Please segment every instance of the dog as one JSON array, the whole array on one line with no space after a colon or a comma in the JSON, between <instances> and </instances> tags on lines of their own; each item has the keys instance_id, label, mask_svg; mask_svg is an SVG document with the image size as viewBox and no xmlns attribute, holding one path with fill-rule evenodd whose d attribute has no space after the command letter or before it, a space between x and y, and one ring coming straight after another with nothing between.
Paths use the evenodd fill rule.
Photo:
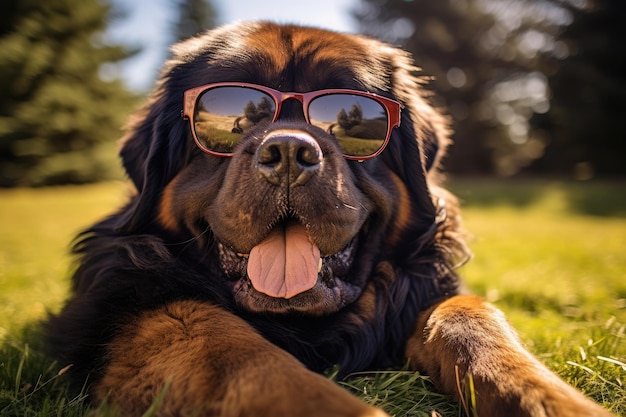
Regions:
<instances>
[{"instance_id":1,"label":"dog","mask_svg":"<svg viewBox=\"0 0 626 417\"><path fill-rule=\"evenodd\" d=\"M374 39L301 26L256 22L223 26L175 45L149 101L131 120L120 153L124 168L137 190L125 206L78 236L74 248L79 260L73 280L73 294L62 311L48 322L48 339L61 365L72 365L69 372L79 385L88 381L93 402L105 400L126 416L141 416L158 399L160 416L386 416L319 374L337 365L340 377L358 371L386 368L409 363L412 368L429 376L438 390L468 404L467 412L480 416L611 416L547 369L525 349L501 311L480 298L466 293L454 269L468 257L457 200L439 184L441 159L450 143L449 121L442 111L434 107L409 54Z\"/></svg>"}]
</instances>

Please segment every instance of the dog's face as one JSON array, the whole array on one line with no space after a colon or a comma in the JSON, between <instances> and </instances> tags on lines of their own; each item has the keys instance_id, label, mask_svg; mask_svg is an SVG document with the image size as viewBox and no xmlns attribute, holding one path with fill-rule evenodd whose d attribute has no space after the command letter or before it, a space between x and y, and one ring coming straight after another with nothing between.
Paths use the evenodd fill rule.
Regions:
<instances>
[{"instance_id":1,"label":"dog's face","mask_svg":"<svg viewBox=\"0 0 626 417\"><path fill-rule=\"evenodd\" d=\"M436 214L427 183L428 172L435 170L447 133L444 119L426 103L408 58L401 52L371 39L307 28L260 23L227 26L177 45L153 98L135 121L121 149L125 167L139 190L135 211L124 227L136 231L156 227L168 242L180 245L180 256L192 256L207 267L207 279L228 287L237 304L248 311L278 313L297 312L313 315L331 314L354 302L372 282L373 271L380 262L408 256L410 237L418 236L432 225Z\"/></svg>"}]
</instances>

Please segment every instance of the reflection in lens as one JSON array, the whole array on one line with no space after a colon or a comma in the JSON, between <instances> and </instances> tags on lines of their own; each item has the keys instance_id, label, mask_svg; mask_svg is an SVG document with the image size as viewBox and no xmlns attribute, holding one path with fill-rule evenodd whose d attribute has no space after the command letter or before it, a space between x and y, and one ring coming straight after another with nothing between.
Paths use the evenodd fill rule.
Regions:
<instances>
[{"instance_id":1,"label":"reflection in lens","mask_svg":"<svg viewBox=\"0 0 626 417\"><path fill-rule=\"evenodd\" d=\"M377 152L383 145L387 135L388 127L388 120L387 113L383 105L374 99L363 96L347 94L328 94L314 99L309 106L309 117L312 124L325 130L336 138L338 143L344 154L352 156L369 156Z\"/></svg>"},{"instance_id":2,"label":"reflection in lens","mask_svg":"<svg viewBox=\"0 0 626 417\"><path fill-rule=\"evenodd\" d=\"M275 105L271 96L255 89L235 86L225 86L211 89L201 94L196 104L194 116L194 127L196 136L201 146L210 151L221 153L232 153L235 147L239 142L245 132L259 123L271 120L275 110Z\"/></svg>"}]
</instances>

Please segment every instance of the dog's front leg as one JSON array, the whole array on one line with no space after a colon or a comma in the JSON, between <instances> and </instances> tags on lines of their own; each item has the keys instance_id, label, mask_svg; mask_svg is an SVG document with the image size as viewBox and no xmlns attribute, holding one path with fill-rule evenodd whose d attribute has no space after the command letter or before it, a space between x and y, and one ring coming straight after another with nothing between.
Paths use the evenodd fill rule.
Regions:
<instances>
[{"instance_id":1,"label":"dog's front leg","mask_svg":"<svg viewBox=\"0 0 626 417\"><path fill-rule=\"evenodd\" d=\"M292 356L265 340L241 319L217 306L199 302L186 301L172 303L153 311L147 312L123 328L110 346L104 375L94 389L97 401L105 398L125 416L140 416L154 403L157 407L156 416L238 416L309 417L313 416L362 417L384 417L384 413L368 406L329 380L308 370ZM160 394L163 399L155 403Z\"/></svg>"},{"instance_id":2,"label":"dog's front leg","mask_svg":"<svg viewBox=\"0 0 626 417\"><path fill-rule=\"evenodd\" d=\"M470 416L489 417L568 417L581 416L611 417L610 413L588 399L545 367L523 347L517 335L500 310L476 296L455 296L422 313L419 318L417 327L407 346L407 355L413 367L428 374L439 390L452 395L461 401Z\"/></svg>"}]
</instances>

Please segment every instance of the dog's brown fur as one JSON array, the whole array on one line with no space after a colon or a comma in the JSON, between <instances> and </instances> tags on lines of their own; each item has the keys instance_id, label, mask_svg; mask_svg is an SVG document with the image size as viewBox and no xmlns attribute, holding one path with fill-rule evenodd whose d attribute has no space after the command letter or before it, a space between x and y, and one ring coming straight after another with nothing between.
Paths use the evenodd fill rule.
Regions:
<instances>
[{"instance_id":1,"label":"dog's brown fur","mask_svg":"<svg viewBox=\"0 0 626 417\"><path fill-rule=\"evenodd\" d=\"M225 26L177 45L151 100L132 122L121 152L124 165L138 192L125 207L84 233L75 246L81 260L74 279L74 294L63 311L50 321L50 341L63 364L73 364L72 373L80 385L89 374L94 402L105 398L125 416L140 416L163 394L159 416L384 416L315 372L338 363L341 374L405 363L428 374L440 391L453 395L482 416L611 416L557 377L525 350L501 311L477 297L463 295L454 267L468 255L462 240L459 208L453 196L436 185L437 169L450 137L446 119L431 106L407 54L373 39L293 26L256 23ZM185 89L222 81L255 83L283 91L303 92L329 88L346 88L373 92L402 102L402 120L382 155L362 163L345 160L330 135L305 123L298 105L288 102L280 119L265 130L246 135L231 158L205 155L192 143L188 123L180 117ZM246 258L234 253L249 253L280 222L299 222L322 253L324 265L337 269L336 254L347 257L343 276L330 275L325 282L287 299L258 293L242 270ZM288 135L295 131L316 141L323 153L323 163L304 187L284 179L272 184L258 174L255 153L267 135ZM470 379L475 390L476 405L466 399ZM224 247L233 252L225 262Z\"/></svg>"}]
</instances>

